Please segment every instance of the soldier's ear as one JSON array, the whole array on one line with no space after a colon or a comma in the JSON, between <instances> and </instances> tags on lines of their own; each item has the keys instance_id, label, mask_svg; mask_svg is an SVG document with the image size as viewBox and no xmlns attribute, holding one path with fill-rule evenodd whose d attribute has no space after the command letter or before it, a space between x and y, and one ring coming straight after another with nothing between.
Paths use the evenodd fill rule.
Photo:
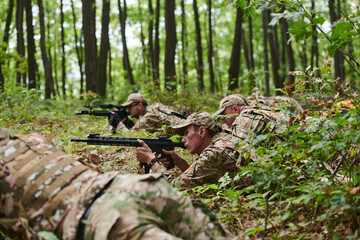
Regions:
<instances>
[{"instance_id":1,"label":"soldier's ear","mask_svg":"<svg viewBox=\"0 0 360 240\"><path fill-rule=\"evenodd\" d=\"M204 138L206 134L206 128L204 126L200 126L199 129L199 133L200 137Z\"/></svg>"}]
</instances>

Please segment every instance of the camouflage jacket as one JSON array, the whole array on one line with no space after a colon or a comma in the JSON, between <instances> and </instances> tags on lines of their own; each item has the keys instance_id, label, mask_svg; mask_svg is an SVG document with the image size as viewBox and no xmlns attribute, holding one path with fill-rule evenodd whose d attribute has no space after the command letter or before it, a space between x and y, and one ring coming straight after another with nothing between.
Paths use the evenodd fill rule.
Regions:
<instances>
[{"instance_id":1,"label":"camouflage jacket","mask_svg":"<svg viewBox=\"0 0 360 240\"><path fill-rule=\"evenodd\" d=\"M258 135L270 133L278 134L284 131L286 127L287 119L282 111L272 108L263 106L261 107L245 107L240 114L234 121L231 127L233 134L241 139L245 139L249 137L253 138Z\"/></svg>"},{"instance_id":2,"label":"camouflage jacket","mask_svg":"<svg viewBox=\"0 0 360 240\"><path fill-rule=\"evenodd\" d=\"M257 159L255 155L247 159L245 159L244 149L236 148L234 144L242 140L230 134L221 132L215 135L212 139L209 146L204 150L190 167L175 179L169 178L169 181L177 187L187 187L205 184L206 183L217 183L220 178L228 172L230 177L233 178L240 169L249 162ZM164 167L160 166L154 171L158 173L162 173L165 177L169 177Z\"/></svg>"},{"instance_id":3,"label":"camouflage jacket","mask_svg":"<svg viewBox=\"0 0 360 240\"><path fill-rule=\"evenodd\" d=\"M293 98L289 98L284 96L268 97L260 96L254 97L256 96L250 96L246 98L246 99L249 105L249 106L256 107L268 107L285 108L296 114L297 114L303 111L302 107L301 106L298 101Z\"/></svg>"},{"instance_id":4,"label":"camouflage jacket","mask_svg":"<svg viewBox=\"0 0 360 240\"><path fill-rule=\"evenodd\" d=\"M84 224L84 239L122 239L126 240L139 239L228 239L232 235L225 231L212 214L201 204L196 204L183 194L179 192L160 179L160 175L153 174L141 175L124 175L112 172L102 174L88 168L65 154L40 135L32 134L25 136L9 136L6 130L0 128L0 229L9 236L21 239L39 239L38 232L43 231L54 232L59 239L75 239L79 223L85 211L90 212Z\"/></svg>"},{"instance_id":5,"label":"camouflage jacket","mask_svg":"<svg viewBox=\"0 0 360 240\"><path fill-rule=\"evenodd\" d=\"M74 236L77 224L84 211L94 197L116 174L114 173L101 174L88 168L80 163L75 161L53 145L40 135L35 133L24 136L7 136L5 129L0 129L0 210L0 224L3 228L7 229L10 235L21 237L21 239L28 239L36 237L36 232L41 231L55 232L60 224L68 230L67 235Z\"/></svg>"},{"instance_id":6,"label":"camouflage jacket","mask_svg":"<svg viewBox=\"0 0 360 240\"><path fill-rule=\"evenodd\" d=\"M135 124L132 129L135 130L144 130L148 131L153 132L160 129L164 125L171 127L172 126L179 124L181 120L180 118L175 116L166 114L166 113L169 113L174 110L169 107L164 105L160 103L158 103L147 106L146 109ZM118 128L124 135L124 133L128 133L131 131L123 124L119 124ZM159 109L165 112L167 112L165 113L159 111Z\"/></svg>"}]
</instances>

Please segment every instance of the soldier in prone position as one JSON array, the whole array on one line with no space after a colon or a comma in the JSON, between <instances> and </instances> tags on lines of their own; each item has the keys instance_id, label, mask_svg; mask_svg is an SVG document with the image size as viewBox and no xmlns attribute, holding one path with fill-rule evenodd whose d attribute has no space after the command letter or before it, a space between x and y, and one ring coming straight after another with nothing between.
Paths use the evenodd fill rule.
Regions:
<instances>
[{"instance_id":1,"label":"soldier in prone position","mask_svg":"<svg viewBox=\"0 0 360 240\"><path fill-rule=\"evenodd\" d=\"M127 101L120 106L126 107L128 112L131 117L139 119L131 129L134 130L144 130L148 131L153 132L159 129L164 125L169 126L175 125L179 123L181 119L175 116L165 114L158 109L161 109L165 111L170 112L175 111L170 108L164 105L157 103L149 105L147 101L143 95L139 93L134 93L129 95ZM123 134L131 132L121 121L117 127Z\"/></svg>"},{"instance_id":2,"label":"soldier in prone position","mask_svg":"<svg viewBox=\"0 0 360 240\"><path fill-rule=\"evenodd\" d=\"M199 154L199 156L191 165L173 151L167 151L163 150L163 152L171 157L174 163L182 172L180 176L174 179L168 175L163 165L158 163L164 160L156 158L148 146L143 141L138 140L142 147L137 148L136 153L138 161L142 163L147 163L153 172L159 173L168 178L168 181L172 183L177 187L190 187L200 185L207 183L217 183L220 178L227 173L233 178L241 168L249 162L258 157L255 153L248 159L244 159L244 149L238 149L234 144L242 139L233 135L223 132L218 133L218 127L213 116L205 112L198 112L192 114L180 124L173 127L178 130L179 134L184 136L182 141L189 152Z\"/></svg>"},{"instance_id":3,"label":"soldier in prone position","mask_svg":"<svg viewBox=\"0 0 360 240\"><path fill-rule=\"evenodd\" d=\"M39 231L53 232L60 239L227 239L231 236L202 205L196 204L187 197L160 179L160 175L155 174L139 175L123 175L116 172L107 172L103 174L89 168L74 160L56 147L39 134L33 133L25 136L9 135L8 131L0 128L0 228L5 234L23 239L37 239Z\"/></svg>"}]
</instances>

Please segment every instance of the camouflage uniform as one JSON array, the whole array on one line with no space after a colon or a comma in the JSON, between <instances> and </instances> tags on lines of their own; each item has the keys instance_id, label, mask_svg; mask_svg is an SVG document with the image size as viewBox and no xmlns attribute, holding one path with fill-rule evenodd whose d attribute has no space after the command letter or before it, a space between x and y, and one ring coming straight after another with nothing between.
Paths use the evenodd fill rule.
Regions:
<instances>
[{"instance_id":1,"label":"camouflage uniform","mask_svg":"<svg viewBox=\"0 0 360 240\"><path fill-rule=\"evenodd\" d=\"M170 127L179 123L181 119L175 116L166 114L164 112L168 113L174 111L169 107L159 103L154 104L145 106L144 110L138 120L132 128L134 130L144 130L152 132L160 129L164 125L168 126ZM144 96L139 93L129 94L128 100L121 106L127 107L132 104L141 102L147 104L147 102L144 97ZM131 132L125 125L121 123L118 128L123 134ZM163 111L159 111L159 109Z\"/></svg>"},{"instance_id":2,"label":"camouflage uniform","mask_svg":"<svg viewBox=\"0 0 360 240\"><path fill-rule=\"evenodd\" d=\"M219 110L213 115L221 115L224 110L228 107L233 105L244 106L240 114L236 118L232 124L231 129L233 134L241 139L245 140L251 135L252 138L262 134L272 133L277 134L284 131L286 126L287 119L282 111L278 109L265 106L248 106L247 100L240 95L229 95L223 99L220 103Z\"/></svg>"},{"instance_id":3,"label":"camouflage uniform","mask_svg":"<svg viewBox=\"0 0 360 240\"><path fill-rule=\"evenodd\" d=\"M24 136L9 136L6 130L0 128L0 227L6 234L23 239L38 238L37 233L41 231L54 232L61 239L79 239L83 235L85 239L225 239L230 236L202 205L196 205L187 197L161 180L159 175L154 174L142 175L123 175L113 172L102 174L87 167L76 161L57 148L40 135L35 133ZM85 220L85 224L79 224L80 220Z\"/></svg>"},{"instance_id":4,"label":"camouflage uniform","mask_svg":"<svg viewBox=\"0 0 360 240\"><path fill-rule=\"evenodd\" d=\"M261 96L260 97L258 88L254 88L252 94L248 97L246 99L248 105L255 107L274 107L279 108L279 107L288 109L292 112L296 114L301 113L303 110L301 106L298 101L297 102L294 98L284 97L286 96L267 97Z\"/></svg>"},{"instance_id":5,"label":"camouflage uniform","mask_svg":"<svg viewBox=\"0 0 360 240\"><path fill-rule=\"evenodd\" d=\"M245 159L242 153L242 149L237 149L234 144L240 141L241 139L227 133L221 132L212 137L210 144L190 166L188 169L183 172L180 176L175 179L171 179L171 182L177 187L187 187L205 184L206 183L217 183L220 178L228 171L230 177L234 177L238 171L242 166L246 165L248 161L252 161L252 159ZM215 132L219 131L214 119L210 114L203 112L205 113L195 113L190 115L183 123L173 127L176 129L182 129L185 127L190 125L203 126L209 130ZM161 166L154 171L159 172L166 174L165 168Z\"/></svg>"}]
</instances>

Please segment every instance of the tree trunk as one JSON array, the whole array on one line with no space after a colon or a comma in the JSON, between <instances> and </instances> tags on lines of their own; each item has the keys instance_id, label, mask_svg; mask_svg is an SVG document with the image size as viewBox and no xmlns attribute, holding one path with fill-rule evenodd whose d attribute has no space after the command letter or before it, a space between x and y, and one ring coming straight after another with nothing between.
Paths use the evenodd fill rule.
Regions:
<instances>
[{"instance_id":1,"label":"tree trunk","mask_svg":"<svg viewBox=\"0 0 360 240\"><path fill-rule=\"evenodd\" d=\"M66 100L66 88L65 90L66 82L66 72L65 49L65 39L64 34L65 36L64 29L64 19L63 4L63 0L60 0L60 8L61 26L61 43L62 69L62 90L63 96Z\"/></svg>"},{"instance_id":2,"label":"tree trunk","mask_svg":"<svg viewBox=\"0 0 360 240\"><path fill-rule=\"evenodd\" d=\"M3 46L1 50L3 52L4 56L6 52L9 38L10 25L12 18L12 14L14 6L14 2L13 0L9 0L9 4L7 16L5 29L3 37ZM5 82L2 70L2 66L5 61L3 60L5 59L0 59L0 92L3 92L4 90L4 89Z\"/></svg>"},{"instance_id":3,"label":"tree trunk","mask_svg":"<svg viewBox=\"0 0 360 240\"><path fill-rule=\"evenodd\" d=\"M28 85L29 89L36 88L37 88L37 65L35 57L36 48L35 46L34 35L34 31L32 23L33 20L32 15L33 17L32 8L32 1L25 1L26 18L27 34L27 54L28 72L28 76L29 80Z\"/></svg>"},{"instance_id":4,"label":"tree trunk","mask_svg":"<svg viewBox=\"0 0 360 240\"><path fill-rule=\"evenodd\" d=\"M239 87L238 80L240 64L241 42L242 36L242 29L243 15L243 11L241 7L238 7L237 10L235 32L231 55L229 71L229 83L228 90L232 91Z\"/></svg>"},{"instance_id":5,"label":"tree trunk","mask_svg":"<svg viewBox=\"0 0 360 240\"><path fill-rule=\"evenodd\" d=\"M193 0L193 4L194 16L196 33L197 53L197 60L198 60L197 64L198 84L198 88L199 92L203 91L204 89L203 70L204 72L203 59L201 39L201 31L200 27L198 9L197 4L197 0Z\"/></svg>"},{"instance_id":6,"label":"tree trunk","mask_svg":"<svg viewBox=\"0 0 360 240\"><path fill-rule=\"evenodd\" d=\"M17 0L16 9L16 22L17 42L17 51L21 59L25 59L25 48L23 34L24 36L23 29L23 23L24 5L24 1L22 0ZM16 81L17 85L21 84L26 85L26 74L25 74L23 69L19 70L20 65L22 61L17 60L16 62L17 76Z\"/></svg>"},{"instance_id":7,"label":"tree trunk","mask_svg":"<svg viewBox=\"0 0 360 240\"><path fill-rule=\"evenodd\" d=\"M85 64L86 86L87 93L89 90L95 93L99 93L98 92L96 84L96 80L97 74L96 75L97 67L97 44L95 32L96 31L95 18L95 0L82 0L83 9L82 7L83 15L83 29L85 49Z\"/></svg>"},{"instance_id":8,"label":"tree trunk","mask_svg":"<svg viewBox=\"0 0 360 240\"><path fill-rule=\"evenodd\" d=\"M269 19L267 18L269 10L265 9L262 14L262 22L263 34L263 38L264 58L264 62L265 82L265 96L270 96L270 83L269 68L268 49L268 35L269 29L268 27Z\"/></svg>"},{"instance_id":9,"label":"tree trunk","mask_svg":"<svg viewBox=\"0 0 360 240\"><path fill-rule=\"evenodd\" d=\"M283 48L285 53L286 52L287 57L288 67L285 72L288 76L289 77L289 81L292 85L294 83L295 79L294 75L290 74L291 75L287 74L290 71L295 71L295 62L294 55L291 43L291 41L289 41L290 37L288 31L288 24L286 19L285 18L281 18L280 20L283 43ZM284 10L284 8L282 8L281 12L285 11Z\"/></svg>"},{"instance_id":10,"label":"tree trunk","mask_svg":"<svg viewBox=\"0 0 360 240\"><path fill-rule=\"evenodd\" d=\"M42 0L38 0L39 13L40 25L40 41L41 53L43 61L44 68L45 74L45 98L49 99L51 97L52 89L51 90L52 82L52 72L50 63L47 54L45 43L45 31L44 16L44 12Z\"/></svg>"},{"instance_id":11,"label":"tree trunk","mask_svg":"<svg viewBox=\"0 0 360 240\"><path fill-rule=\"evenodd\" d=\"M280 67L279 65L280 61L278 51L278 44L276 35L275 30L276 32L276 25L268 29L268 37L270 49L270 53L272 65L272 71L274 84L276 89L280 89L283 88L283 81L280 77L278 72ZM270 20L270 11L267 11L267 19ZM281 91L276 91L276 95L282 95Z\"/></svg>"},{"instance_id":12,"label":"tree trunk","mask_svg":"<svg viewBox=\"0 0 360 240\"><path fill-rule=\"evenodd\" d=\"M109 44L109 36L110 4L110 0L103 0L102 18L101 23L102 23L101 36L101 42L99 55L97 63L97 85L98 91L101 97L106 98L106 94L107 74L107 64L109 49L110 48Z\"/></svg>"},{"instance_id":13,"label":"tree trunk","mask_svg":"<svg viewBox=\"0 0 360 240\"><path fill-rule=\"evenodd\" d=\"M146 67L147 59L146 61L147 56L146 52L145 39L143 27L143 24L141 20L140 25L140 39L142 51L142 56L143 64L142 62L143 67L141 67L141 70L142 74L146 74L148 68ZM142 10L143 10L141 6L141 1L139 1L139 14L142 14ZM150 69L149 71L149 75L147 76L151 76L150 73Z\"/></svg>"},{"instance_id":14,"label":"tree trunk","mask_svg":"<svg viewBox=\"0 0 360 240\"><path fill-rule=\"evenodd\" d=\"M344 65L344 60L342 55L340 51L337 49L334 54L334 63L335 75L335 79L339 77L340 77L340 81L343 82L345 81L345 73L343 63ZM330 16L331 24L334 24L337 19L339 18L339 14L336 14L335 9L335 0L330 0L328 1L329 7L329 12ZM340 12L340 5L338 2L337 10L338 8L338 12Z\"/></svg>"},{"instance_id":15,"label":"tree trunk","mask_svg":"<svg viewBox=\"0 0 360 240\"><path fill-rule=\"evenodd\" d=\"M176 92L176 77L175 60L176 38L176 34L175 13L174 15L175 7L175 0L165 0L165 25L166 35L165 58L165 89L172 92Z\"/></svg>"},{"instance_id":16,"label":"tree trunk","mask_svg":"<svg viewBox=\"0 0 360 240\"><path fill-rule=\"evenodd\" d=\"M314 34L312 37L311 54L311 55L310 63L312 71L314 68L314 66L319 67L319 53L317 40L317 34ZM315 17L315 0L311 0L311 5L312 19L316 18ZM314 23L312 26L312 29L315 33L316 31L316 26Z\"/></svg>"},{"instance_id":17,"label":"tree trunk","mask_svg":"<svg viewBox=\"0 0 360 240\"><path fill-rule=\"evenodd\" d=\"M45 1L45 6L47 17L47 23L46 25L47 29L47 33L46 37L48 40L48 42L51 38L50 39L51 33L50 22L52 18L51 13L49 9L48 4L47 5ZM54 69L56 74L56 65L54 65L52 57L52 52L51 54L52 47L50 47L47 49L47 53L49 58L49 63L51 67L51 74L55 74L54 73ZM55 89L54 84L54 80L53 75L52 75L51 90L52 90L51 94L55 97L57 95ZM56 43L56 34L54 34L55 36L54 42ZM54 45L53 43L52 45ZM55 53L55 50L54 51Z\"/></svg>"},{"instance_id":18,"label":"tree trunk","mask_svg":"<svg viewBox=\"0 0 360 240\"><path fill-rule=\"evenodd\" d=\"M148 54L149 72L155 87L158 88L159 86L155 78L154 67L155 64L154 61L155 60L153 46L153 17L154 13L152 4L152 0L148 0L148 6L150 18L149 22L148 37Z\"/></svg>"},{"instance_id":19,"label":"tree trunk","mask_svg":"<svg viewBox=\"0 0 360 240\"><path fill-rule=\"evenodd\" d=\"M208 17L209 35L208 56L208 60L210 77L210 89L211 93L214 93L215 91L215 78L213 66L213 49L212 30L212 8L211 1L213 0L208 0Z\"/></svg>"},{"instance_id":20,"label":"tree trunk","mask_svg":"<svg viewBox=\"0 0 360 240\"><path fill-rule=\"evenodd\" d=\"M83 86L84 81L83 64L83 57L82 44L81 37L79 42L78 38L79 39L77 34L76 23L76 17L75 10L73 2L73 0L71 0L71 4L73 20L74 33L75 47L78 60L79 69L80 73L80 100L81 98L82 100L84 91Z\"/></svg>"},{"instance_id":21,"label":"tree trunk","mask_svg":"<svg viewBox=\"0 0 360 240\"><path fill-rule=\"evenodd\" d=\"M155 78L158 82L160 78L159 68L160 50L159 30L160 14L160 0L156 0L156 11L155 30L155 35L154 58L154 66Z\"/></svg>"},{"instance_id":22,"label":"tree trunk","mask_svg":"<svg viewBox=\"0 0 360 240\"><path fill-rule=\"evenodd\" d=\"M118 0L119 14L121 30L122 41L123 49L123 66L125 71L127 75L127 78L129 82L131 85L135 85L134 79L133 78L132 69L131 67L129 58L127 45L126 40L126 32L125 32L127 12L126 0L124 0L124 10L122 10L120 0Z\"/></svg>"},{"instance_id":23,"label":"tree trunk","mask_svg":"<svg viewBox=\"0 0 360 240\"><path fill-rule=\"evenodd\" d=\"M254 73L255 69L254 63L254 59L253 40L253 36L252 23L252 19L251 15L248 16L249 34L249 65L250 77L249 75L250 92L251 94L252 89L256 86ZM248 0L248 4L250 5L250 0Z\"/></svg>"},{"instance_id":24,"label":"tree trunk","mask_svg":"<svg viewBox=\"0 0 360 240\"><path fill-rule=\"evenodd\" d=\"M187 47L186 28L185 7L185 0L181 0L181 27L182 25L181 33L181 37L182 55L182 65L183 79L182 84L184 88L186 88L187 82L187 68L186 51Z\"/></svg>"}]
</instances>

